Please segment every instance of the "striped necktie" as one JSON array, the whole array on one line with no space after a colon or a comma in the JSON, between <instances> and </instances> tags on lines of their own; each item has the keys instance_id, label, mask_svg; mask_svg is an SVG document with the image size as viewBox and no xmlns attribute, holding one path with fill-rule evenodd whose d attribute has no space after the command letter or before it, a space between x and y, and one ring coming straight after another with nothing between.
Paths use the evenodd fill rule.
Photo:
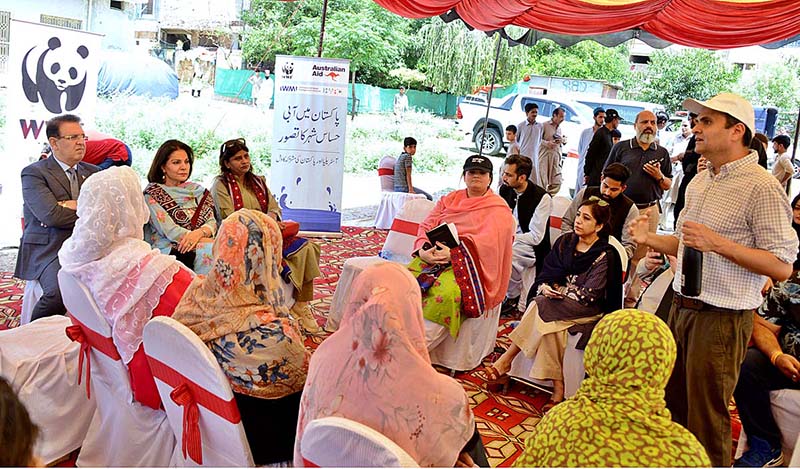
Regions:
<instances>
[{"instance_id":1,"label":"striped necktie","mask_svg":"<svg viewBox=\"0 0 800 469\"><path fill-rule=\"evenodd\" d=\"M77 200L79 193L79 186L77 177L77 173L75 168L70 168L65 172L68 174L70 186L71 198L73 200Z\"/></svg>"}]
</instances>

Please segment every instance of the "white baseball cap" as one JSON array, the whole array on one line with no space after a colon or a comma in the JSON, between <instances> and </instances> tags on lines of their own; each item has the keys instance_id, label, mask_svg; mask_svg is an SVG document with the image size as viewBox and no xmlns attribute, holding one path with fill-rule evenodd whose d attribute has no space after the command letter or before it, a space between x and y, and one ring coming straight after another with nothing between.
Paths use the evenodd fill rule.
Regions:
<instances>
[{"instance_id":1,"label":"white baseball cap","mask_svg":"<svg viewBox=\"0 0 800 469\"><path fill-rule=\"evenodd\" d=\"M755 125L754 111L752 106L749 101L736 94L730 93L721 93L706 101L700 101L693 99L685 99L682 104L685 109L693 113L698 114L702 112L704 108L714 110L731 116L742 122L753 134L756 132Z\"/></svg>"}]
</instances>

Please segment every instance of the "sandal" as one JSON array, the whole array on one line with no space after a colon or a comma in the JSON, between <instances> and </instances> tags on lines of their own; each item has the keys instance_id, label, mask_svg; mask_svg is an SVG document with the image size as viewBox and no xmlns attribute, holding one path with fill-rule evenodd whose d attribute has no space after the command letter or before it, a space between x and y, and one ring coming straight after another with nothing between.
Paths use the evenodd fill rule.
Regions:
<instances>
[{"instance_id":1,"label":"sandal","mask_svg":"<svg viewBox=\"0 0 800 469\"><path fill-rule=\"evenodd\" d=\"M541 410L542 414L545 414L553 408L559 404L563 402L563 400L558 401L548 400L543 406Z\"/></svg>"},{"instance_id":2,"label":"sandal","mask_svg":"<svg viewBox=\"0 0 800 469\"><path fill-rule=\"evenodd\" d=\"M510 377L507 373L501 375L493 365L488 365L483 369L487 379L486 388L488 392L504 394L507 393L510 386Z\"/></svg>"}]
</instances>

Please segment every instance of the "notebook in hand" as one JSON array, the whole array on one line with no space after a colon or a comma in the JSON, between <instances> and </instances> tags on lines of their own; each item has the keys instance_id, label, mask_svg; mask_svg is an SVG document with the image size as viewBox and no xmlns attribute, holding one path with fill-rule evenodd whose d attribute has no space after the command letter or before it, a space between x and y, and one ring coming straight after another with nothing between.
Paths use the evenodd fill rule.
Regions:
<instances>
[{"instance_id":1,"label":"notebook in hand","mask_svg":"<svg viewBox=\"0 0 800 469\"><path fill-rule=\"evenodd\" d=\"M432 246L436 246L436 242L440 242L449 248L455 248L460 244L458 240L458 233L456 227L453 223L443 223L425 233Z\"/></svg>"}]
</instances>

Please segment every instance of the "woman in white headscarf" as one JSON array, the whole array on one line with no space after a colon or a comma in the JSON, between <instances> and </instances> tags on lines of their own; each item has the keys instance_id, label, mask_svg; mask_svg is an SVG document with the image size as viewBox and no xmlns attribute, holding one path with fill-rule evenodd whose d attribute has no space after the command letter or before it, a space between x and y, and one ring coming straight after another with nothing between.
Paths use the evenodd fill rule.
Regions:
<instances>
[{"instance_id":1,"label":"woman in white headscarf","mask_svg":"<svg viewBox=\"0 0 800 469\"><path fill-rule=\"evenodd\" d=\"M149 219L149 210L143 197L138 176L130 167L113 167L89 177L84 184L77 202L78 218L71 237L64 243L58 254L62 269L86 285L100 310L112 329L112 339L123 361L129 369L134 397L140 403L158 409L161 404L154 381L141 346L143 327L152 316L172 314L194 275L172 256L163 254L144 241L143 226Z\"/></svg>"}]
</instances>

